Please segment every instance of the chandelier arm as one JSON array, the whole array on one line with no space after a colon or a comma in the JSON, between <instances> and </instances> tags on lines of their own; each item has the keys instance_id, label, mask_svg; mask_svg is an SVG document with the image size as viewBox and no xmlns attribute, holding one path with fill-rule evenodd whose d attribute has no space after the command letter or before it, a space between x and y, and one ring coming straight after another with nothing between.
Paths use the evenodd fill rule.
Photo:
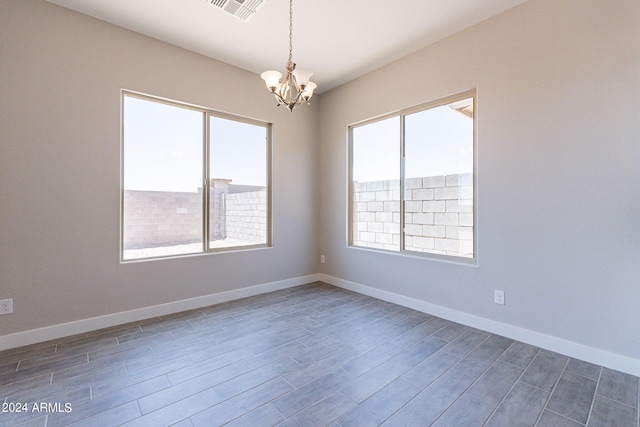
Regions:
<instances>
[{"instance_id":1,"label":"chandelier arm","mask_svg":"<svg viewBox=\"0 0 640 427\"><path fill-rule=\"evenodd\" d=\"M295 101L295 105L297 106L302 104L303 100L302 93L303 95L303 91L301 90L299 90L296 97Z\"/></svg>"}]
</instances>

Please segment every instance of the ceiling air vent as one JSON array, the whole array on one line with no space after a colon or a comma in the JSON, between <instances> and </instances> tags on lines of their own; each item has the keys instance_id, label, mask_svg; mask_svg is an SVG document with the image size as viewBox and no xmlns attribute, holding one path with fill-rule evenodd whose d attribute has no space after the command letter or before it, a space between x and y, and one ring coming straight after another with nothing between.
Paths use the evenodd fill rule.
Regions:
<instances>
[{"instance_id":1,"label":"ceiling air vent","mask_svg":"<svg viewBox=\"0 0 640 427\"><path fill-rule=\"evenodd\" d=\"M208 3L221 9L241 20L246 22L250 20L251 18L267 0L207 0Z\"/></svg>"}]
</instances>

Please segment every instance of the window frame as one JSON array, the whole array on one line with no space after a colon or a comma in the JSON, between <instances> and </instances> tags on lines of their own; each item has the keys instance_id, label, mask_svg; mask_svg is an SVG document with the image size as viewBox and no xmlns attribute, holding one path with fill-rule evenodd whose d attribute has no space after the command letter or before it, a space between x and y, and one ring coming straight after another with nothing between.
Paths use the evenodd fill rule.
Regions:
<instances>
[{"instance_id":1,"label":"window frame","mask_svg":"<svg viewBox=\"0 0 640 427\"><path fill-rule=\"evenodd\" d=\"M273 123L220 111L205 107L134 91L122 89L120 99L121 103L120 138L120 243L120 263L127 263L177 258L271 248L272 244L273 217L272 212L272 174L273 166L272 157L273 135ZM131 258L125 258L125 172L124 168L125 160L125 97L130 97L171 106L188 109L201 113L203 130L202 135L202 194L202 249L197 252L182 253L154 256ZM211 174L210 154L211 136L210 122L212 117L263 127L265 129L266 191L266 241L261 243L223 247L210 247L210 196Z\"/></svg>"},{"instance_id":2,"label":"window frame","mask_svg":"<svg viewBox=\"0 0 640 427\"><path fill-rule=\"evenodd\" d=\"M478 170L477 153L477 103L477 89L473 88L454 94L357 122L348 125L347 132L347 220L347 247L359 250L364 250L380 252L396 255L413 257L478 266L478 244L477 240L478 232L477 209L478 204L477 191L477 174ZM473 257L468 257L457 255L441 254L405 249L406 219L405 205L406 201L405 188L406 184L405 169L405 118L409 115L472 98L473 112L473 139L472 146L473 150L472 193L473 200L472 211L473 224L472 228L473 238ZM354 201L354 182L353 178L354 160L354 129L388 119L394 117L398 117L400 122L399 137L400 163L399 167L400 195L399 207L400 223L400 241L398 250L384 249L354 244Z\"/></svg>"}]
</instances>

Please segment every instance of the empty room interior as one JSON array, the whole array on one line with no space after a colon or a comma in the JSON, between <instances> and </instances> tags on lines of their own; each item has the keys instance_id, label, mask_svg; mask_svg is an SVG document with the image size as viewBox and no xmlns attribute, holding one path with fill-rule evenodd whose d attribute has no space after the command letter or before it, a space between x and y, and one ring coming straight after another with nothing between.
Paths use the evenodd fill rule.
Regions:
<instances>
[{"instance_id":1,"label":"empty room interior","mask_svg":"<svg viewBox=\"0 0 640 427\"><path fill-rule=\"evenodd\" d=\"M315 0L0 0L0 425L5 426L443 426L640 426L640 2L636 0L411 0L407 2Z\"/></svg>"}]
</instances>

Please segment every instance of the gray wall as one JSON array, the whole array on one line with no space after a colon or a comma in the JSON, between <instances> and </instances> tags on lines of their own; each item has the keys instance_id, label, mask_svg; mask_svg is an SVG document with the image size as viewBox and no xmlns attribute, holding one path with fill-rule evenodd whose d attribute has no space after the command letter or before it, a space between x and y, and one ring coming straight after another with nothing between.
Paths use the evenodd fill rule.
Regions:
<instances>
[{"instance_id":1,"label":"gray wall","mask_svg":"<svg viewBox=\"0 0 640 427\"><path fill-rule=\"evenodd\" d=\"M322 95L320 107L321 249L327 260L319 269L324 274L454 310L640 360L640 30L640 3L636 0L530 0L522 5ZM347 162L346 129L349 124L473 88L477 87L478 160L477 173L477 267L400 256L346 247ZM493 289L506 290L506 306L493 304Z\"/></svg>"},{"instance_id":2,"label":"gray wall","mask_svg":"<svg viewBox=\"0 0 640 427\"><path fill-rule=\"evenodd\" d=\"M0 11L0 298L14 298L14 314L0 318L0 336L17 332L182 300L316 273L318 212L315 199L318 178L317 151L317 106L306 106L293 114L277 108L259 76L38 0L1 0ZM272 122L274 135L273 170L273 248L268 249L125 264L119 264L120 154L120 90L124 88Z\"/></svg>"},{"instance_id":3,"label":"gray wall","mask_svg":"<svg viewBox=\"0 0 640 427\"><path fill-rule=\"evenodd\" d=\"M2 0L0 10L0 298L14 298L15 314L0 318L0 335L182 300L318 272L432 304L640 360L640 167L640 34L640 3L636 0L531 0L516 8L327 93L293 114L275 107L258 76L38 0ZM189 257L160 261L119 264L120 133L120 92L121 87L274 122L273 249ZM346 247L347 189L346 128L351 123L472 88L478 89L478 175L477 188L478 266L460 265ZM506 290L506 306L493 305L493 289ZM317 263L319 252L326 254L326 264Z\"/></svg>"}]
</instances>

